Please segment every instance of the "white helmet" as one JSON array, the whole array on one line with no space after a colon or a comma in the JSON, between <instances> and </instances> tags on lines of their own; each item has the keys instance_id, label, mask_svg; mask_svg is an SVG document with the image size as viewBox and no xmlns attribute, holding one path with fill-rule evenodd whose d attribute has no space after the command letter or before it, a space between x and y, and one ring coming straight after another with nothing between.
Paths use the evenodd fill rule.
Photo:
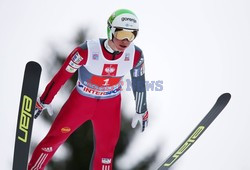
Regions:
<instances>
[{"instance_id":1,"label":"white helmet","mask_svg":"<svg viewBox=\"0 0 250 170\"><path fill-rule=\"evenodd\" d=\"M137 16L131 11L127 9L120 9L116 11L109 17L108 21L107 25L108 23L107 32L109 41L110 40L112 40L115 32L118 30L123 30L133 32L134 36L134 38L136 37L137 33L139 30L139 22Z\"/></svg>"}]
</instances>

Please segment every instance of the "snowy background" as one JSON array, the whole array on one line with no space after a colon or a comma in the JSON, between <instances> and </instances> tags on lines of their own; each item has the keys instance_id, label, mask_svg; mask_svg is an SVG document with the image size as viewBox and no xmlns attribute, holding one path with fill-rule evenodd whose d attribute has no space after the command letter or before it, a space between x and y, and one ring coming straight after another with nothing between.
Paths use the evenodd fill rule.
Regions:
<instances>
[{"instance_id":1,"label":"snowy background","mask_svg":"<svg viewBox=\"0 0 250 170\"><path fill-rule=\"evenodd\" d=\"M148 154L158 145L162 146L153 169L159 165L184 139L206 114L215 102L218 96L225 92L230 92L233 96L228 106L195 144L175 165L175 170L250 170L249 160L250 126L250 66L250 0L212 0L208 1L200 0L178 0L174 1L164 0L126 0L84 1L72 0L36 1L26 0L22 1L14 0L10 1L0 0L0 55L1 59L0 70L1 85L0 92L0 122L1 135L0 170L11 170L13 156L17 115L25 62L32 60L38 61L45 71L44 58L49 52L49 44L60 44L63 51L70 52L73 48L64 48L78 29L87 26L92 37L97 38L106 36L106 21L110 14L118 8L129 8L137 14L140 20L140 33L135 42L144 52L146 63L146 78L150 81L162 80L164 89L160 92L154 91L148 91L148 101L150 117L150 125L145 133L138 133L125 156L118 161L124 168L129 170L131 166ZM124 92L123 104L130 107L125 108L129 118L134 114L134 104L132 92ZM34 140L40 140L46 132L41 121L36 119L33 134ZM48 81L44 71L41 78L40 93L44 88ZM56 104L56 100L51 104Z\"/></svg>"}]
</instances>

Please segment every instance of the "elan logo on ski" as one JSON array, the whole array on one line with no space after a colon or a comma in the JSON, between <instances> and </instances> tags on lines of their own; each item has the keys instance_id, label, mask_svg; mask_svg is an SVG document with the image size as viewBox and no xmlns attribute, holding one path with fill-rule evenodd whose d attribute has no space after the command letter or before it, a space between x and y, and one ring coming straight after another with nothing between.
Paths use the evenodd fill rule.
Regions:
<instances>
[{"instance_id":1,"label":"elan logo on ski","mask_svg":"<svg viewBox=\"0 0 250 170\"><path fill-rule=\"evenodd\" d=\"M22 133L23 131L23 135L19 135L18 138L20 140L25 143L27 142L29 129L30 120L32 117L32 112L31 114L32 106L32 100L29 96L25 95L24 95L22 100L23 102L22 101L21 117L19 123L19 129Z\"/></svg>"}]
</instances>

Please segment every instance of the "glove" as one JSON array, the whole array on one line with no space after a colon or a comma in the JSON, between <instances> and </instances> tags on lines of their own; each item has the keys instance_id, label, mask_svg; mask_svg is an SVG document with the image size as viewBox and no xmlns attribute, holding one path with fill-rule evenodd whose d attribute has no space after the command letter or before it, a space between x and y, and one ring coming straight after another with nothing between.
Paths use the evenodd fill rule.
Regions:
<instances>
[{"instance_id":1,"label":"glove","mask_svg":"<svg viewBox=\"0 0 250 170\"><path fill-rule=\"evenodd\" d=\"M53 114L53 110L50 104L43 104L40 100L40 98L37 98L37 100L35 108L35 115L34 113L35 116L34 117L35 119L41 114L43 110L47 110L48 113L51 117Z\"/></svg>"},{"instance_id":2,"label":"glove","mask_svg":"<svg viewBox=\"0 0 250 170\"><path fill-rule=\"evenodd\" d=\"M132 128L135 128L136 127L138 122L140 123L141 127L141 132L143 132L148 125L148 111L147 111L143 113L136 113L133 118L132 121L132 125L131 123Z\"/></svg>"}]
</instances>

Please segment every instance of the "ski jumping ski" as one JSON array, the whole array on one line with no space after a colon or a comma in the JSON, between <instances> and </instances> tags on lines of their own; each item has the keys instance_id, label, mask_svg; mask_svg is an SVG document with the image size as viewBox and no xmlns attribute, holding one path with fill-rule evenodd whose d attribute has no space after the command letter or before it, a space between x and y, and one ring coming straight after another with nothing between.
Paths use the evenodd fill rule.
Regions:
<instances>
[{"instance_id":1,"label":"ski jumping ski","mask_svg":"<svg viewBox=\"0 0 250 170\"><path fill-rule=\"evenodd\" d=\"M224 93L218 98L216 102L212 108L208 113L196 127L191 133L177 149L170 155L158 169L159 170L168 170L188 149L192 146L203 133L208 127L215 119L227 105L231 97L232 96L228 93Z\"/></svg>"},{"instance_id":2,"label":"ski jumping ski","mask_svg":"<svg viewBox=\"0 0 250 170\"><path fill-rule=\"evenodd\" d=\"M16 132L15 145L13 163L13 170L27 170L27 166L29 153L30 143L32 131L34 112L37 96L40 78L41 72L41 67L38 63L31 61L26 64L23 81L20 101L19 108L17 124Z\"/></svg>"}]
</instances>

